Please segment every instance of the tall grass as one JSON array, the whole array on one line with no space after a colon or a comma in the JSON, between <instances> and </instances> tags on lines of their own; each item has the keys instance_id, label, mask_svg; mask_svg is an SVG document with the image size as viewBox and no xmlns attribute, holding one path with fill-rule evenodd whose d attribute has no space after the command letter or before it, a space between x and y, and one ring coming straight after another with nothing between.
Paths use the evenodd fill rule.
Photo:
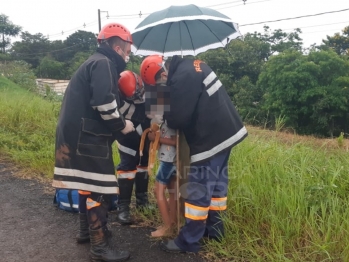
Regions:
<instances>
[{"instance_id":1,"label":"tall grass","mask_svg":"<svg viewBox=\"0 0 349 262\"><path fill-rule=\"evenodd\" d=\"M265 131L267 135L262 135L250 127L250 136L233 150L229 165L229 178L228 209L224 218L226 233L221 243L213 242L207 243L204 255L211 261L349 261L349 153L345 146L328 147L324 139L314 145L302 140L278 139L279 132ZM60 104L52 101L47 101L27 91L0 77L0 151L6 154L23 167L51 177L53 172L55 131ZM142 218L159 222L159 216L146 215ZM115 163L119 162L118 155L114 154Z\"/></svg>"},{"instance_id":2,"label":"tall grass","mask_svg":"<svg viewBox=\"0 0 349 262\"><path fill-rule=\"evenodd\" d=\"M300 143L286 146L271 136L267 139L254 135L249 137L235 149L230 160L230 179L228 199L228 211L224 219L226 227L226 234L222 244L212 242L208 243L209 256L213 259L229 261L349 261L348 245L349 241L349 170L349 153L343 150L337 150L329 149L325 146L316 148Z\"/></svg>"},{"instance_id":3,"label":"tall grass","mask_svg":"<svg viewBox=\"0 0 349 262\"><path fill-rule=\"evenodd\" d=\"M47 101L29 91L18 86L4 78L0 77L0 151L10 156L15 162L21 166L46 175L52 175L53 170L54 152L54 145L55 129L58 113L60 108L60 104Z\"/></svg>"}]
</instances>

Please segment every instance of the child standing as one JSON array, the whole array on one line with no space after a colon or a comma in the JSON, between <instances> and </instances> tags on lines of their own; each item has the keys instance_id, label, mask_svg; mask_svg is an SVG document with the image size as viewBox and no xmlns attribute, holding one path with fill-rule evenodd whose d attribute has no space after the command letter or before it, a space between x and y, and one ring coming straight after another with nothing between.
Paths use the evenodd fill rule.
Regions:
<instances>
[{"instance_id":1,"label":"child standing","mask_svg":"<svg viewBox=\"0 0 349 262\"><path fill-rule=\"evenodd\" d=\"M154 191L156 198L158 207L164 224L157 228L157 230L152 232L151 235L153 237L161 237L167 235L176 224L176 194L176 168L174 164L176 156L176 131L168 127L165 119L162 123L160 129L160 141L159 139L160 146L158 151L159 167L157 172L155 186ZM155 137L155 133L151 131L148 135L149 140L154 141ZM167 189L169 193L169 200L167 201L165 194Z\"/></svg>"}]
</instances>

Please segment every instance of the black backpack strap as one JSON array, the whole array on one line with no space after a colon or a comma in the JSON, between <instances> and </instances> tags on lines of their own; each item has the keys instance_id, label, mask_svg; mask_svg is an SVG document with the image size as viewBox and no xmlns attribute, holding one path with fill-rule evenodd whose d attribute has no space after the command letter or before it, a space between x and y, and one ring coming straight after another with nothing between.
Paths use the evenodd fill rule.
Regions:
<instances>
[{"instance_id":1,"label":"black backpack strap","mask_svg":"<svg viewBox=\"0 0 349 262\"><path fill-rule=\"evenodd\" d=\"M72 190L68 190L68 196L67 194L69 202L69 203L72 210L74 210L73 207L72 192Z\"/></svg>"},{"instance_id":2,"label":"black backpack strap","mask_svg":"<svg viewBox=\"0 0 349 262\"><path fill-rule=\"evenodd\" d=\"M57 205L57 198L56 200L57 193L57 189L56 189L53 199L53 204L56 205Z\"/></svg>"}]
</instances>

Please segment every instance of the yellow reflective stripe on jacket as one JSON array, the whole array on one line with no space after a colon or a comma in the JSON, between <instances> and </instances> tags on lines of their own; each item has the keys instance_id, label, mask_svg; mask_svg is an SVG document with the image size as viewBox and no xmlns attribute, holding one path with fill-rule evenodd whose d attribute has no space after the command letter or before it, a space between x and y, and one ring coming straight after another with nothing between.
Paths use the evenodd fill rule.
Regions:
<instances>
[{"instance_id":1,"label":"yellow reflective stripe on jacket","mask_svg":"<svg viewBox=\"0 0 349 262\"><path fill-rule=\"evenodd\" d=\"M97 207L101 205L102 204L98 202L91 199L92 198L87 198L86 205L88 210L93 209L91 208Z\"/></svg>"},{"instance_id":2,"label":"yellow reflective stripe on jacket","mask_svg":"<svg viewBox=\"0 0 349 262\"><path fill-rule=\"evenodd\" d=\"M135 171L117 171L117 177L121 179L134 179L136 175L137 170L133 170Z\"/></svg>"},{"instance_id":3,"label":"yellow reflective stripe on jacket","mask_svg":"<svg viewBox=\"0 0 349 262\"><path fill-rule=\"evenodd\" d=\"M225 198L212 198L211 201L209 209L212 210L220 211L228 209L227 208L227 197L223 197Z\"/></svg>"},{"instance_id":4,"label":"yellow reflective stripe on jacket","mask_svg":"<svg viewBox=\"0 0 349 262\"><path fill-rule=\"evenodd\" d=\"M193 205L186 202L185 203L185 217L194 220L203 220L207 219L209 208L210 207L202 207Z\"/></svg>"}]
</instances>

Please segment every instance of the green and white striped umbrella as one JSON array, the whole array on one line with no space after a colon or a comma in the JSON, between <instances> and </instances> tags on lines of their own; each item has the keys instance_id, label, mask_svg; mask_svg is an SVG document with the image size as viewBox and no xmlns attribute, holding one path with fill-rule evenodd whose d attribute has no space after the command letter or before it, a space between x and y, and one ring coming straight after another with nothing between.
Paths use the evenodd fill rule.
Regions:
<instances>
[{"instance_id":1,"label":"green and white striped umbrella","mask_svg":"<svg viewBox=\"0 0 349 262\"><path fill-rule=\"evenodd\" d=\"M146 17L136 28L132 35L133 41L132 52L136 55L143 55L158 54L167 57L175 55L196 55L207 50L225 46L232 40L242 36L238 29L238 25L228 17L213 9L201 7L192 4L183 6L170 6L169 8L155 12Z\"/></svg>"}]
</instances>

